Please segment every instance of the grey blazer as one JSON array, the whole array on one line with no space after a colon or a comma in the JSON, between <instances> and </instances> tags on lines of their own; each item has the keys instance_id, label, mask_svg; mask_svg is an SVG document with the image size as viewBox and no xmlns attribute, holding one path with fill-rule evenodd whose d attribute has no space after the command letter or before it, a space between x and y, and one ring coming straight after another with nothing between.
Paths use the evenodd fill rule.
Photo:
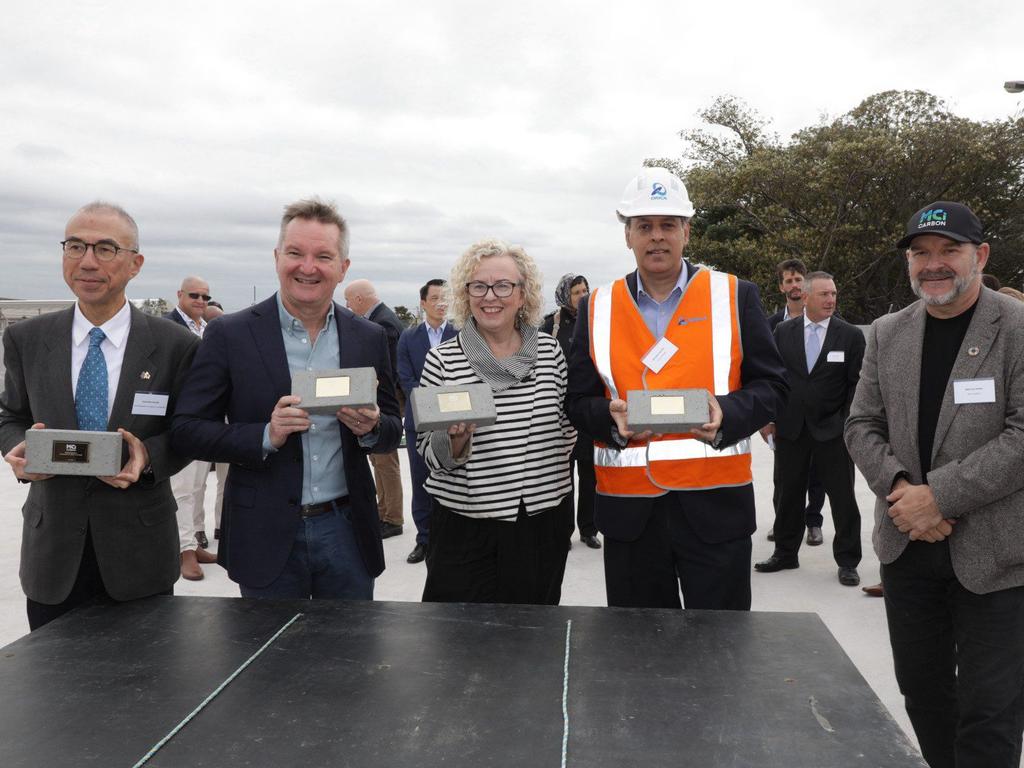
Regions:
<instances>
[{"instance_id":1,"label":"grey blazer","mask_svg":"<svg viewBox=\"0 0 1024 768\"><path fill-rule=\"evenodd\" d=\"M969 590L978 594L1024 585L1024 303L983 288L947 385L936 427L932 460L927 479L943 517L957 519L949 541L952 564L958 580ZM885 499L898 474L905 471L912 483L922 484L917 440L921 357L926 311L920 300L897 313L878 318L870 328L861 375L844 432L850 453L876 496L873 543L881 563L892 563L903 551L910 539L892 524ZM954 381L960 379L994 379L995 403L954 403Z\"/></svg>"},{"instance_id":2,"label":"grey blazer","mask_svg":"<svg viewBox=\"0 0 1024 768\"><path fill-rule=\"evenodd\" d=\"M129 600L169 590L179 575L178 542L174 500L168 479L187 463L170 449L168 430L175 403L199 339L182 327L159 317L147 316L133 307L117 392L107 429L113 431L122 426L146 443L154 476L120 491L94 478L60 476L32 483L24 507L20 574L23 590L28 598L46 604L61 603L69 594L80 566L88 525L105 587L114 599ZM14 324L3 335L6 370L4 390L0 398L0 451L5 453L24 440L25 431L37 421L49 428L77 429L71 378L71 346L72 308ZM131 415L136 391L167 392L170 396L166 416Z\"/></svg>"}]
</instances>

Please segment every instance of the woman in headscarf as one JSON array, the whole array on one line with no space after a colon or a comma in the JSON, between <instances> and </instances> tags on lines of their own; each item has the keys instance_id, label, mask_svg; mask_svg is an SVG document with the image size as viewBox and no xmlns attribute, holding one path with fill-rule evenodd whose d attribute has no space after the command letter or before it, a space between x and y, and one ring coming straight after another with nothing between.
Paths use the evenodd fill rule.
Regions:
<instances>
[{"instance_id":1,"label":"woman in headscarf","mask_svg":"<svg viewBox=\"0 0 1024 768\"><path fill-rule=\"evenodd\" d=\"M570 539L575 526L579 528L581 541L591 548L599 549L601 545L594 522L594 506L596 481L593 462L593 444L587 435L579 433L572 458L576 466L576 472L579 478L579 497L574 523L571 508L567 523ZM567 272L560 280L555 291L555 297L558 308L544 317L540 330L556 337L566 358L568 358L576 323L578 308L583 297L589 293L588 280L582 275Z\"/></svg>"}]
</instances>

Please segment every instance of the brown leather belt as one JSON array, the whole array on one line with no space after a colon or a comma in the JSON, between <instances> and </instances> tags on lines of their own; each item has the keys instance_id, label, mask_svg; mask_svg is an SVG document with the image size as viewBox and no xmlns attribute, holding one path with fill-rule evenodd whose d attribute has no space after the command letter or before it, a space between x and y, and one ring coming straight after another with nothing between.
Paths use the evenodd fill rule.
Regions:
<instances>
[{"instance_id":1,"label":"brown leather belt","mask_svg":"<svg viewBox=\"0 0 1024 768\"><path fill-rule=\"evenodd\" d=\"M318 516L326 513L337 507L341 507L348 504L350 496L346 495L332 500L315 504L304 505L300 507L300 516L306 518Z\"/></svg>"}]
</instances>

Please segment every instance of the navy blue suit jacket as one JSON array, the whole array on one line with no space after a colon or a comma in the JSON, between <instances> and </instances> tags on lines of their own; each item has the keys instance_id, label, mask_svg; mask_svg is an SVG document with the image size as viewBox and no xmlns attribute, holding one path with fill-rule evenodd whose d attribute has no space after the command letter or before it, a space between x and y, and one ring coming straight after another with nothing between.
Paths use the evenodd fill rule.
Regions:
<instances>
[{"instance_id":1,"label":"navy blue suit jacket","mask_svg":"<svg viewBox=\"0 0 1024 768\"><path fill-rule=\"evenodd\" d=\"M182 318L180 313L177 310L177 308L173 308L162 316L165 318L171 320L190 330L186 321Z\"/></svg>"},{"instance_id":2,"label":"navy blue suit jacket","mask_svg":"<svg viewBox=\"0 0 1024 768\"><path fill-rule=\"evenodd\" d=\"M278 399L291 393L291 378L281 330L276 295L248 309L222 317L208 326L176 408L172 429L172 445L184 455L201 460L231 463L225 490L218 561L236 582L258 588L271 582L283 571L299 524L304 465L300 434L292 434L279 450L262 459L263 433ZM378 439L371 452L382 453L397 449L401 435L401 422L393 383L387 339L383 329L335 303L334 312L340 344L340 368L374 366L378 379L377 403L381 413ZM356 539L368 573L375 576L383 571L384 563L374 481L365 455L370 451L360 446L356 437L338 421Z\"/></svg>"},{"instance_id":3,"label":"navy blue suit jacket","mask_svg":"<svg viewBox=\"0 0 1024 768\"><path fill-rule=\"evenodd\" d=\"M784 366L775 345L762 309L756 285L740 279L738 287L739 328L742 342L741 389L717 398L723 411L722 432L724 446L732 445L774 420L776 412L782 407L787 390ZM604 384L590 357L589 316L585 299L580 306L569 362L567 412L573 425L604 443L615 445L612 435L614 423L609 412ZM674 492L687 519L701 539L711 544L751 535L757 527L752 483L740 487ZM595 523L604 534L623 541L635 541L643 533L656 499L649 497L613 497L597 494L595 508ZM631 296L637 296L637 277L635 271L625 277ZM697 269L684 261L690 278Z\"/></svg>"},{"instance_id":4,"label":"navy blue suit jacket","mask_svg":"<svg viewBox=\"0 0 1024 768\"><path fill-rule=\"evenodd\" d=\"M404 331L398 341L397 365L400 385L407 397L405 409L405 430L415 431L412 415L411 392L413 388L418 387L426 355L431 348L425 322ZM442 343L457 335L458 331L448 321L442 333Z\"/></svg>"}]
</instances>

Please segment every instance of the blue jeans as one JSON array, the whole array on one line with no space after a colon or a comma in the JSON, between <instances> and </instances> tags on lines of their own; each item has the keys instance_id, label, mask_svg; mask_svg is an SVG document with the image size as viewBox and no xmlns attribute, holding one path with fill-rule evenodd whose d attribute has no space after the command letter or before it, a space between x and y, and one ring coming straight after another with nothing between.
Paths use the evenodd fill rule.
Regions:
<instances>
[{"instance_id":1,"label":"blue jeans","mask_svg":"<svg viewBox=\"0 0 1024 768\"><path fill-rule=\"evenodd\" d=\"M374 578L368 573L358 548L350 517L350 508L347 504L315 517L301 518L289 557L280 575L265 587L240 586L241 596L249 598L298 599L334 599L373 600Z\"/></svg>"}]
</instances>

